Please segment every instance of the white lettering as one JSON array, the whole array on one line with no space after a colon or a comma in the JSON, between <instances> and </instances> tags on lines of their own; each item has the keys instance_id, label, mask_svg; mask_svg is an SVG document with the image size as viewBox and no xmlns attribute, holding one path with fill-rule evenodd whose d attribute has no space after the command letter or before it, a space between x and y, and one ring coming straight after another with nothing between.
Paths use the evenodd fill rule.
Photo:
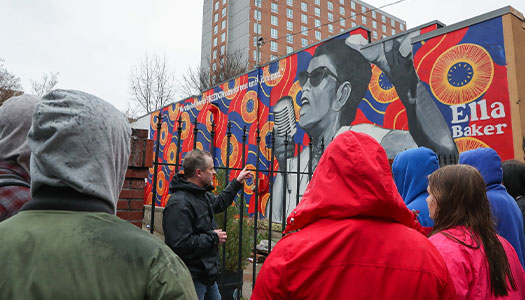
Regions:
<instances>
[{"instance_id":1,"label":"white lettering","mask_svg":"<svg viewBox=\"0 0 525 300\"><path fill-rule=\"evenodd\" d=\"M507 127L507 124L503 123L499 124L495 125L495 126L497 130L496 134L503 134L503 130L500 128L505 127Z\"/></svg>"},{"instance_id":2,"label":"white lettering","mask_svg":"<svg viewBox=\"0 0 525 300\"><path fill-rule=\"evenodd\" d=\"M481 115L480 120L486 120L490 119L490 118L487 112L487 107L486 100L484 99L478 102L478 103L480 106Z\"/></svg>"},{"instance_id":3,"label":"white lettering","mask_svg":"<svg viewBox=\"0 0 525 300\"><path fill-rule=\"evenodd\" d=\"M486 125L484 129L484 134L487 135L492 135L494 130L494 126L492 125Z\"/></svg>"},{"instance_id":4,"label":"white lettering","mask_svg":"<svg viewBox=\"0 0 525 300\"><path fill-rule=\"evenodd\" d=\"M463 114L466 112L464 110L460 111L457 109L465 109L465 104L460 104L458 105L451 105L450 108L452 111L452 122L450 123L455 124L465 122L468 120L468 116ZM465 118L459 119L459 117L463 117Z\"/></svg>"},{"instance_id":5,"label":"white lettering","mask_svg":"<svg viewBox=\"0 0 525 300\"><path fill-rule=\"evenodd\" d=\"M492 109L491 113L491 117L494 118L501 118L505 117L505 113L503 105L504 104L500 102L496 102L491 104L491 109Z\"/></svg>"},{"instance_id":6,"label":"white lettering","mask_svg":"<svg viewBox=\"0 0 525 300\"><path fill-rule=\"evenodd\" d=\"M462 127L459 125L453 125L452 128L453 133L452 136L454 138L458 138L463 136Z\"/></svg>"}]
</instances>

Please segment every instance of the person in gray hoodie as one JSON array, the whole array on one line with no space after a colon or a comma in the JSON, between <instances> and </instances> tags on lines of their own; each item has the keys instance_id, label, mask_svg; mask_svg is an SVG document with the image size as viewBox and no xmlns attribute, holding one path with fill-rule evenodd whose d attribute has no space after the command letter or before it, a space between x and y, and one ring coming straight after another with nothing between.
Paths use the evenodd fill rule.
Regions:
<instances>
[{"instance_id":1,"label":"person in gray hoodie","mask_svg":"<svg viewBox=\"0 0 525 300\"><path fill-rule=\"evenodd\" d=\"M49 94L35 107L32 124L28 137L28 142L31 153L30 163L32 200L27 203L18 214L0 223L0 235L2 239L0 250L0 299L197 299L190 274L183 262L162 242L131 224L115 216L116 205L124 180L129 158L131 130L125 116L110 104L92 95L83 92L70 90L55 90Z\"/></svg>"},{"instance_id":2,"label":"person in gray hoodie","mask_svg":"<svg viewBox=\"0 0 525 300\"><path fill-rule=\"evenodd\" d=\"M27 142L27 135L30 128L33 110L35 106L41 98L36 96L24 94L20 96L12 97L5 102L0 107L0 221L7 219L18 212L24 204L28 202L31 198L29 185L30 181L29 171L30 157L30 152Z\"/></svg>"}]
</instances>

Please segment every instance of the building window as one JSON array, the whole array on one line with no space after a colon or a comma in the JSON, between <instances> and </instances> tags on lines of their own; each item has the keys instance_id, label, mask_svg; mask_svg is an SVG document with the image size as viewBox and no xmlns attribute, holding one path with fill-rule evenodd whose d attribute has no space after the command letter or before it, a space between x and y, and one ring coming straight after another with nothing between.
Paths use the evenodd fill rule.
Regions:
<instances>
[{"instance_id":1,"label":"building window","mask_svg":"<svg viewBox=\"0 0 525 300\"><path fill-rule=\"evenodd\" d=\"M378 35L376 31L373 31L373 38L376 39L377 39Z\"/></svg>"},{"instance_id":2,"label":"building window","mask_svg":"<svg viewBox=\"0 0 525 300\"><path fill-rule=\"evenodd\" d=\"M277 3L271 3L271 12L276 13L278 13L278 7Z\"/></svg>"},{"instance_id":3,"label":"building window","mask_svg":"<svg viewBox=\"0 0 525 300\"><path fill-rule=\"evenodd\" d=\"M261 34L261 24L254 23L254 33Z\"/></svg>"},{"instance_id":4,"label":"building window","mask_svg":"<svg viewBox=\"0 0 525 300\"><path fill-rule=\"evenodd\" d=\"M212 68L213 71L216 71L216 63L213 63Z\"/></svg>"},{"instance_id":5,"label":"building window","mask_svg":"<svg viewBox=\"0 0 525 300\"><path fill-rule=\"evenodd\" d=\"M400 30L403 31L404 31L404 24L400 23Z\"/></svg>"},{"instance_id":6,"label":"building window","mask_svg":"<svg viewBox=\"0 0 525 300\"><path fill-rule=\"evenodd\" d=\"M291 46L287 46L287 54L294 52L293 51L293 47Z\"/></svg>"},{"instance_id":7,"label":"building window","mask_svg":"<svg viewBox=\"0 0 525 300\"><path fill-rule=\"evenodd\" d=\"M293 18L293 10L289 8L287 8L287 17L289 18Z\"/></svg>"},{"instance_id":8,"label":"building window","mask_svg":"<svg viewBox=\"0 0 525 300\"><path fill-rule=\"evenodd\" d=\"M345 11L344 7L340 6L342 7L339 7L340 13L341 15L345 15Z\"/></svg>"},{"instance_id":9,"label":"building window","mask_svg":"<svg viewBox=\"0 0 525 300\"><path fill-rule=\"evenodd\" d=\"M219 1L217 1L216 3L215 1L214 10L217 11L219 6Z\"/></svg>"},{"instance_id":10,"label":"building window","mask_svg":"<svg viewBox=\"0 0 525 300\"><path fill-rule=\"evenodd\" d=\"M385 23L386 23L386 18L383 14L382 16L382 22Z\"/></svg>"},{"instance_id":11,"label":"building window","mask_svg":"<svg viewBox=\"0 0 525 300\"><path fill-rule=\"evenodd\" d=\"M366 13L367 9L365 6L361 6L361 10L363 14Z\"/></svg>"},{"instance_id":12,"label":"building window","mask_svg":"<svg viewBox=\"0 0 525 300\"><path fill-rule=\"evenodd\" d=\"M376 11L374 10L372 10L372 18L374 18L375 20L376 16Z\"/></svg>"},{"instance_id":13,"label":"building window","mask_svg":"<svg viewBox=\"0 0 525 300\"><path fill-rule=\"evenodd\" d=\"M366 17L367 16L362 16L362 23L366 25L367 20Z\"/></svg>"},{"instance_id":14,"label":"building window","mask_svg":"<svg viewBox=\"0 0 525 300\"><path fill-rule=\"evenodd\" d=\"M292 31L293 31L293 22L291 21L287 21L287 30Z\"/></svg>"},{"instance_id":15,"label":"building window","mask_svg":"<svg viewBox=\"0 0 525 300\"><path fill-rule=\"evenodd\" d=\"M293 6L293 0L287 0L287 5L292 6Z\"/></svg>"},{"instance_id":16,"label":"building window","mask_svg":"<svg viewBox=\"0 0 525 300\"><path fill-rule=\"evenodd\" d=\"M307 15L303 14L301 14L301 22L306 24L307 22Z\"/></svg>"},{"instance_id":17,"label":"building window","mask_svg":"<svg viewBox=\"0 0 525 300\"><path fill-rule=\"evenodd\" d=\"M278 33L277 29L271 28L271 38L276 39L278 37Z\"/></svg>"},{"instance_id":18,"label":"building window","mask_svg":"<svg viewBox=\"0 0 525 300\"><path fill-rule=\"evenodd\" d=\"M257 52L255 49L253 52L253 58L255 62L257 59Z\"/></svg>"},{"instance_id":19,"label":"building window","mask_svg":"<svg viewBox=\"0 0 525 300\"><path fill-rule=\"evenodd\" d=\"M340 28L340 32L343 32L345 29L344 28Z\"/></svg>"},{"instance_id":20,"label":"building window","mask_svg":"<svg viewBox=\"0 0 525 300\"><path fill-rule=\"evenodd\" d=\"M317 5L320 5L320 0L316 0L313 2Z\"/></svg>"},{"instance_id":21,"label":"building window","mask_svg":"<svg viewBox=\"0 0 525 300\"><path fill-rule=\"evenodd\" d=\"M272 61L277 59L277 56L273 55L270 55L270 60Z\"/></svg>"},{"instance_id":22,"label":"building window","mask_svg":"<svg viewBox=\"0 0 525 300\"><path fill-rule=\"evenodd\" d=\"M319 18L320 14L320 8L316 7L315 6L314 11L315 16L318 16Z\"/></svg>"},{"instance_id":23,"label":"building window","mask_svg":"<svg viewBox=\"0 0 525 300\"><path fill-rule=\"evenodd\" d=\"M387 26L383 24L382 27L382 31L385 32L387 31L386 27Z\"/></svg>"},{"instance_id":24,"label":"building window","mask_svg":"<svg viewBox=\"0 0 525 300\"><path fill-rule=\"evenodd\" d=\"M303 48L307 46L308 44L308 43L306 38L302 38L301 40L301 44Z\"/></svg>"},{"instance_id":25,"label":"building window","mask_svg":"<svg viewBox=\"0 0 525 300\"><path fill-rule=\"evenodd\" d=\"M329 21L333 21L333 14L329 12L328 13L328 19Z\"/></svg>"},{"instance_id":26,"label":"building window","mask_svg":"<svg viewBox=\"0 0 525 300\"><path fill-rule=\"evenodd\" d=\"M356 23L355 22L351 22L351 28L352 28L356 27Z\"/></svg>"},{"instance_id":27,"label":"building window","mask_svg":"<svg viewBox=\"0 0 525 300\"><path fill-rule=\"evenodd\" d=\"M221 42L224 42L225 40L225 34L227 33L223 32L221 35Z\"/></svg>"},{"instance_id":28,"label":"building window","mask_svg":"<svg viewBox=\"0 0 525 300\"><path fill-rule=\"evenodd\" d=\"M287 38L287 42L293 44L293 35L289 34L288 33L286 40Z\"/></svg>"},{"instance_id":29,"label":"building window","mask_svg":"<svg viewBox=\"0 0 525 300\"><path fill-rule=\"evenodd\" d=\"M222 11L221 15L222 15L223 18L226 14L226 8L223 8Z\"/></svg>"},{"instance_id":30,"label":"building window","mask_svg":"<svg viewBox=\"0 0 525 300\"><path fill-rule=\"evenodd\" d=\"M391 31L392 35L395 35L396 33L395 29L392 29Z\"/></svg>"},{"instance_id":31,"label":"building window","mask_svg":"<svg viewBox=\"0 0 525 300\"><path fill-rule=\"evenodd\" d=\"M333 3L330 1L328 1L327 4L328 4L328 8L329 10L333 10Z\"/></svg>"},{"instance_id":32,"label":"building window","mask_svg":"<svg viewBox=\"0 0 525 300\"><path fill-rule=\"evenodd\" d=\"M340 20L340 25L343 27L347 26L345 24L345 20L346 19L342 18Z\"/></svg>"},{"instance_id":33,"label":"building window","mask_svg":"<svg viewBox=\"0 0 525 300\"><path fill-rule=\"evenodd\" d=\"M217 34L218 32L218 25L215 25L214 28L214 34Z\"/></svg>"},{"instance_id":34,"label":"building window","mask_svg":"<svg viewBox=\"0 0 525 300\"><path fill-rule=\"evenodd\" d=\"M353 12L351 14L352 19L355 20L356 20L356 14L357 13Z\"/></svg>"},{"instance_id":35,"label":"building window","mask_svg":"<svg viewBox=\"0 0 525 300\"><path fill-rule=\"evenodd\" d=\"M354 11L356 8L356 6L354 1L351 1L351 7Z\"/></svg>"},{"instance_id":36,"label":"building window","mask_svg":"<svg viewBox=\"0 0 525 300\"><path fill-rule=\"evenodd\" d=\"M271 51L276 52L277 52L277 43L275 41L271 41Z\"/></svg>"},{"instance_id":37,"label":"building window","mask_svg":"<svg viewBox=\"0 0 525 300\"><path fill-rule=\"evenodd\" d=\"M319 19L315 19L315 27L320 27L321 25L321 23Z\"/></svg>"},{"instance_id":38,"label":"building window","mask_svg":"<svg viewBox=\"0 0 525 300\"><path fill-rule=\"evenodd\" d=\"M214 16L214 22L217 22L218 20L218 14L217 12Z\"/></svg>"},{"instance_id":39,"label":"building window","mask_svg":"<svg viewBox=\"0 0 525 300\"><path fill-rule=\"evenodd\" d=\"M306 35L304 36L308 35L308 28L305 26L301 26L301 31L302 35Z\"/></svg>"},{"instance_id":40,"label":"building window","mask_svg":"<svg viewBox=\"0 0 525 300\"><path fill-rule=\"evenodd\" d=\"M253 36L253 44L256 48L257 44L257 36Z\"/></svg>"},{"instance_id":41,"label":"building window","mask_svg":"<svg viewBox=\"0 0 525 300\"><path fill-rule=\"evenodd\" d=\"M221 29L225 29L226 25L226 20L223 20L222 22Z\"/></svg>"},{"instance_id":42,"label":"building window","mask_svg":"<svg viewBox=\"0 0 525 300\"><path fill-rule=\"evenodd\" d=\"M217 46L217 37L215 37L213 41L213 45L214 47Z\"/></svg>"},{"instance_id":43,"label":"building window","mask_svg":"<svg viewBox=\"0 0 525 300\"><path fill-rule=\"evenodd\" d=\"M254 0L255 4L255 6L260 8L261 6L261 0Z\"/></svg>"},{"instance_id":44,"label":"building window","mask_svg":"<svg viewBox=\"0 0 525 300\"><path fill-rule=\"evenodd\" d=\"M223 46L225 45L221 46L220 51L221 55L224 54L225 50L225 46Z\"/></svg>"},{"instance_id":45,"label":"building window","mask_svg":"<svg viewBox=\"0 0 525 300\"><path fill-rule=\"evenodd\" d=\"M257 10L254 10L254 16L255 20L259 20L260 22L261 18L261 11Z\"/></svg>"},{"instance_id":46,"label":"building window","mask_svg":"<svg viewBox=\"0 0 525 300\"><path fill-rule=\"evenodd\" d=\"M394 19L391 19L391 26L394 27L395 27L395 23Z\"/></svg>"},{"instance_id":47,"label":"building window","mask_svg":"<svg viewBox=\"0 0 525 300\"><path fill-rule=\"evenodd\" d=\"M306 12L307 10L307 3L303 2L301 2L301 10Z\"/></svg>"},{"instance_id":48,"label":"building window","mask_svg":"<svg viewBox=\"0 0 525 300\"><path fill-rule=\"evenodd\" d=\"M217 55L217 51L215 49L213 52L213 58L211 59L216 59Z\"/></svg>"},{"instance_id":49,"label":"building window","mask_svg":"<svg viewBox=\"0 0 525 300\"><path fill-rule=\"evenodd\" d=\"M321 40L321 32L319 31L315 31L315 37L317 40Z\"/></svg>"},{"instance_id":50,"label":"building window","mask_svg":"<svg viewBox=\"0 0 525 300\"><path fill-rule=\"evenodd\" d=\"M328 31L331 33L333 33L333 24L328 24Z\"/></svg>"},{"instance_id":51,"label":"building window","mask_svg":"<svg viewBox=\"0 0 525 300\"><path fill-rule=\"evenodd\" d=\"M372 20L372 22L373 28L377 28L377 24L375 20Z\"/></svg>"},{"instance_id":52,"label":"building window","mask_svg":"<svg viewBox=\"0 0 525 300\"><path fill-rule=\"evenodd\" d=\"M271 24L277 26L278 24L278 20L277 16L272 15L271 18Z\"/></svg>"},{"instance_id":53,"label":"building window","mask_svg":"<svg viewBox=\"0 0 525 300\"><path fill-rule=\"evenodd\" d=\"M344 0L341 0L339 1L341 5L344 5Z\"/></svg>"},{"instance_id":54,"label":"building window","mask_svg":"<svg viewBox=\"0 0 525 300\"><path fill-rule=\"evenodd\" d=\"M223 5L226 4L227 0L223 0L222 3Z\"/></svg>"}]
</instances>

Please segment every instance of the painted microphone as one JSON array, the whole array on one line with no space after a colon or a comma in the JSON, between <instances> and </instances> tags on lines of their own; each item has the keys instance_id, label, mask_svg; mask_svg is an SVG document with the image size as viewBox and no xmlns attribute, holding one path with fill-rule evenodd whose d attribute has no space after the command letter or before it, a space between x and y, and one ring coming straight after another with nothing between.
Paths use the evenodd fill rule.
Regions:
<instances>
[{"instance_id":1,"label":"painted microphone","mask_svg":"<svg viewBox=\"0 0 525 300\"><path fill-rule=\"evenodd\" d=\"M276 133L281 136L287 136L290 138L297 132L294 107L292 98L289 96L285 96L280 99L274 106L274 118Z\"/></svg>"}]
</instances>

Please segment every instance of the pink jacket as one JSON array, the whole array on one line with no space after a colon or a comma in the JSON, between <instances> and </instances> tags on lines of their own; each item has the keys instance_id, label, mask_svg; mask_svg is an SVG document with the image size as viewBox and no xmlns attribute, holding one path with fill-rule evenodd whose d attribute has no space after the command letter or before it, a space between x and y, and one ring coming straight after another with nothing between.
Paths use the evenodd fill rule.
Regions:
<instances>
[{"instance_id":1,"label":"pink jacket","mask_svg":"<svg viewBox=\"0 0 525 300\"><path fill-rule=\"evenodd\" d=\"M473 249L465 246L451 239L440 232L430 237L430 241L436 246L445 261L454 283L458 300L467 299L512 299L521 300L525 299L525 274L515 251L513 248L505 239L498 235L498 237L505 250L517 287L516 291L510 290L507 297L499 298L494 297L491 293L490 286L490 279L486 259L483 248ZM459 226L443 231L448 234L462 241L468 245L475 245L470 235L464 226Z\"/></svg>"}]
</instances>

